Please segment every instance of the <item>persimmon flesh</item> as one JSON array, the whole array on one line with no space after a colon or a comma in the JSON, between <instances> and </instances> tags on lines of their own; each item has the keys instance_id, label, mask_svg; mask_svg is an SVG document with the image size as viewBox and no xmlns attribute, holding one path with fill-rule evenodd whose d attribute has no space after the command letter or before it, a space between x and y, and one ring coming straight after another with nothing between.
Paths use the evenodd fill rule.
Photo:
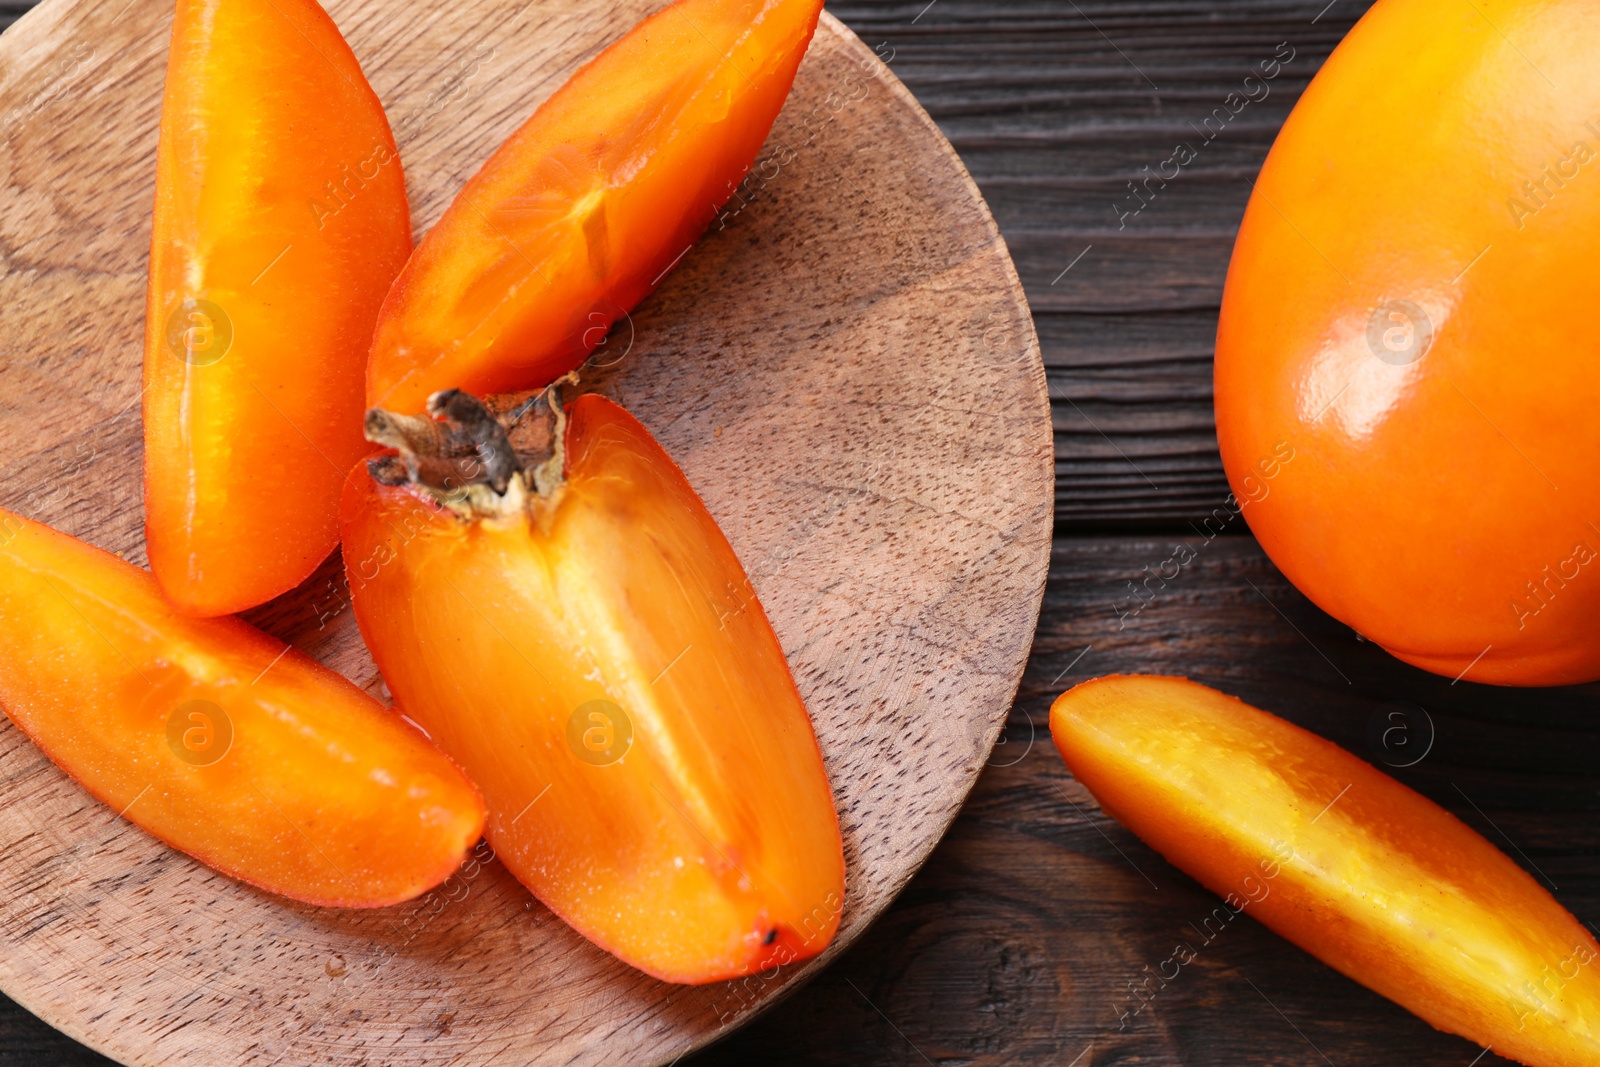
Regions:
<instances>
[{"instance_id":1,"label":"persimmon flesh","mask_svg":"<svg viewBox=\"0 0 1600 1067\"><path fill-rule=\"evenodd\" d=\"M361 434L365 360L379 306L411 249L409 213L397 150L380 104L339 31L315 0L177 0L163 101L146 314L144 400L146 533L151 568L173 605L192 615L231 614L278 596L304 580L336 545L338 495L350 464L368 451Z\"/></svg>"},{"instance_id":2,"label":"persimmon flesh","mask_svg":"<svg viewBox=\"0 0 1600 1067\"><path fill-rule=\"evenodd\" d=\"M589 394L574 401L565 427L562 481L545 496L515 476L493 514L463 516L417 486L380 484L360 465L348 481L341 517L345 558L356 617L399 706L468 771L489 803L487 838L508 870L577 930L626 962L665 980L697 984L749 974L820 953L837 929L844 898L842 846L834 804L812 727L772 627L728 542L681 472L640 423L611 401Z\"/></svg>"},{"instance_id":3,"label":"persimmon flesh","mask_svg":"<svg viewBox=\"0 0 1600 1067\"><path fill-rule=\"evenodd\" d=\"M0 709L53 760L105 804L156 837L232 877L305 903L372 908L410 899L447 879L479 837L484 819L483 801L461 771L412 727L337 674L237 619L194 619L175 612L146 571L40 524L0 510Z\"/></svg>"},{"instance_id":4,"label":"persimmon flesh","mask_svg":"<svg viewBox=\"0 0 1600 1067\"><path fill-rule=\"evenodd\" d=\"M1600 464L1600 380L1595 373L1594 310L1600 303L1594 236L1600 232L1600 5L1584 0L1379 0L1332 54L1295 107L1262 169L1240 228L1223 299L1215 363L1216 417L1223 462L1251 528L1276 565L1316 604L1404 661L1451 678L1510 685L1566 685L1600 677Z\"/></svg>"},{"instance_id":5,"label":"persimmon flesh","mask_svg":"<svg viewBox=\"0 0 1600 1067\"><path fill-rule=\"evenodd\" d=\"M1051 711L1052 737L1069 768L1106 811L1174 864L1243 912L1346 975L1410 1010L1439 1029L1461 1035L1504 1056L1540 1067L1586 1067L1600 1061L1600 944L1541 885L1491 844L1441 807L1322 738L1222 693L1177 677L1112 676L1080 684L1057 699Z\"/></svg>"},{"instance_id":6,"label":"persimmon flesh","mask_svg":"<svg viewBox=\"0 0 1600 1067\"><path fill-rule=\"evenodd\" d=\"M640 24L576 73L484 164L417 248L384 304L369 358L367 395L372 405L418 414L430 393L450 387L481 394L542 387L579 365L604 338L611 324L657 287L712 221L756 158L791 88L822 8L822 0L677 0Z\"/></svg>"}]
</instances>

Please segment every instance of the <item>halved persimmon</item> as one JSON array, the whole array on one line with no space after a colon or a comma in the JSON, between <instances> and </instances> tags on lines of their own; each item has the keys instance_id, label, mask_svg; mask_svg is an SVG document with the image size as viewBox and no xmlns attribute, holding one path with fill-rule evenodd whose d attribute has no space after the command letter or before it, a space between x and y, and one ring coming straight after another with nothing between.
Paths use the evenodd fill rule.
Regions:
<instances>
[{"instance_id":1,"label":"halved persimmon","mask_svg":"<svg viewBox=\"0 0 1600 1067\"><path fill-rule=\"evenodd\" d=\"M490 806L487 837L505 866L563 919L625 961L665 980L698 983L730 978L813 955L830 943L843 907L844 870L837 816L815 736L780 645L732 549L683 475L640 423L612 402L591 394L578 398L537 465L467 393L438 394L430 405L441 421L372 412L368 432L403 452L356 468L347 484L341 517L347 572L360 627L400 707L471 773Z\"/></svg>"}]
</instances>

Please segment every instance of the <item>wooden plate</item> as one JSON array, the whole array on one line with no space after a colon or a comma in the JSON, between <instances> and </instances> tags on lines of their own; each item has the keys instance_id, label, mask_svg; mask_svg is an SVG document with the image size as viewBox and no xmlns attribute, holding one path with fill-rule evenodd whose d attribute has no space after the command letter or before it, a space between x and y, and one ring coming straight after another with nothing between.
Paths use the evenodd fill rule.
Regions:
<instances>
[{"instance_id":1,"label":"wooden plate","mask_svg":"<svg viewBox=\"0 0 1600 1067\"><path fill-rule=\"evenodd\" d=\"M844 829L850 891L840 935L826 958L739 982L696 988L667 986L619 964L560 923L492 862L471 862L440 890L406 906L366 913L305 908L239 886L158 843L86 795L7 723L0 730L0 988L64 1032L128 1064L663 1064L742 1022L854 940L923 862L962 802L997 734L1029 650L1049 558L1052 502L1051 435L1043 369L1027 306L1004 246L978 193L945 140L875 53L827 15L755 175L709 235L607 344L616 394L664 441L724 527L771 615L816 723ZM0 37L0 251L6 328L0 342L0 502L143 564L138 382L155 145L170 14L164 0L47 0ZM400 144L419 232L436 219L467 176L577 66L647 13L657 0L340 0L331 9L388 108ZM385 697L352 621L336 558L299 589L250 616Z\"/></svg>"}]
</instances>

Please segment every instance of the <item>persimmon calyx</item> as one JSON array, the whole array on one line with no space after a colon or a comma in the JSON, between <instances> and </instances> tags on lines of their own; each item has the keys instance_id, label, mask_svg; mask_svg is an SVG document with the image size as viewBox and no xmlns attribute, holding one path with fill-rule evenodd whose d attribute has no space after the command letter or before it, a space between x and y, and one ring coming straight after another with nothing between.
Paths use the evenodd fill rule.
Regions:
<instances>
[{"instance_id":1,"label":"persimmon calyx","mask_svg":"<svg viewBox=\"0 0 1600 1067\"><path fill-rule=\"evenodd\" d=\"M531 499L549 500L564 483L564 443L566 416L558 389L565 384L577 385L577 375L573 373L532 394L508 394L485 401L456 388L431 394L427 402L428 416L412 416L373 407L365 416L365 434L369 441L395 450L396 454L376 457L368 461L369 474L380 484L390 486L408 485L423 491L462 520L513 515L525 509Z\"/></svg>"}]
</instances>

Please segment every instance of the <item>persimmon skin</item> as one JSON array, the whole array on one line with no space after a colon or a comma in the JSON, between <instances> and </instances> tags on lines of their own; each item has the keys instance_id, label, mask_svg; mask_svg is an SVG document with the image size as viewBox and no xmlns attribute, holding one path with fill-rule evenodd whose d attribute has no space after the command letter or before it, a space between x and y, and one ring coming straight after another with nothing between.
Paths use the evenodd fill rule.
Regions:
<instances>
[{"instance_id":1,"label":"persimmon skin","mask_svg":"<svg viewBox=\"0 0 1600 1067\"><path fill-rule=\"evenodd\" d=\"M1508 685L1566 685L1600 678L1600 529L1600 431L1592 317L1600 298L1592 235L1600 231L1600 69L1593 60L1600 8L1587 0L1490 0L1466 7L1442 0L1380 0L1337 48L1299 101L1266 161L1240 228L1223 300L1214 367L1218 438L1229 480L1253 531L1277 566L1316 604L1404 661L1448 677ZM1264 475L1280 442L1295 450L1295 460L1273 478Z\"/></svg>"},{"instance_id":2,"label":"persimmon skin","mask_svg":"<svg viewBox=\"0 0 1600 1067\"><path fill-rule=\"evenodd\" d=\"M381 106L336 27L314 0L178 0L162 110L146 319L144 394L146 534L151 568L171 602L189 615L208 616L237 612L277 596L302 582L337 545L337 504L345 471L363 454L364 358L383 297L411 249L409 211L397 149Z\"/></svg>"},{"instance_id":3,"label":"persimmon skin","mask_svg":"<svg viewBox=\"0 0 1600 1067\"><path fill-rule=\"evenodd\" d=\"M814 732L775 635L730 546L680 471L643 427L615 403L590 394L572 404L566 431L566 485L512 517L461 521L410 487L381 487L361 465L349 479L340 517L356 619L400 707L471 773L490 806L487 838L509 871L579 932L633 966L667 981L698 984L746 975L816 955L837 930L844 902L844 866L837 817ZM595 701L610 701L631 725L632 743L615 762L595 766L581 758L569 732L575 714Z\"/></svg>"},{"instance_id":4,"label":"persimmon skin","mask_svg":"<svg viewBox=\"0 0 1600 1067\"><path fill-rule=\"evenodd\" d=\"M1081 684L1055 700L1051 713L1052 737L1069 768L1106 811L1180 869L1277 933L1346 975L1410 1010L1439 1029L1459 1034L1504 1056L1541 1067L1579 1067L1600 1062L1600 944L1541 885L1486 840L1439 806L1324 739L1224 694L1178 677L1110 676Z\"/></svg>"},{"instance_id":5,"label":"persimmon skin","mask_svg":"<svg viewBox=\"0 0 1600 1067\"><path fill-rule=\"evenodd\" d=\"M175 612L146 571L47 527L0 510L0 707L50 758L105 804L154 836L234 878L308 904L376 908L413 898L448 878L481 834L485 808L476 790L457 767L415 730L342 677L237 619L195 619Z\"/></svg>"},{"instance_id":6,"label":"persimmon skin","mask_svg":"<svg viewBox=\"0 0 1600 1067\"><path fill-rule=\"evenodd\" d=\"M647 19L577 72L484 164L417 248L384 304L369 357L367 394L370 405L415 414L433 392L454 387L479 395L542 387L578 366L605 337L610 325L652 291L715 218L755 159L789 92L822 8L822 0L678 0Z\"/></svg>"}]
</instances>

